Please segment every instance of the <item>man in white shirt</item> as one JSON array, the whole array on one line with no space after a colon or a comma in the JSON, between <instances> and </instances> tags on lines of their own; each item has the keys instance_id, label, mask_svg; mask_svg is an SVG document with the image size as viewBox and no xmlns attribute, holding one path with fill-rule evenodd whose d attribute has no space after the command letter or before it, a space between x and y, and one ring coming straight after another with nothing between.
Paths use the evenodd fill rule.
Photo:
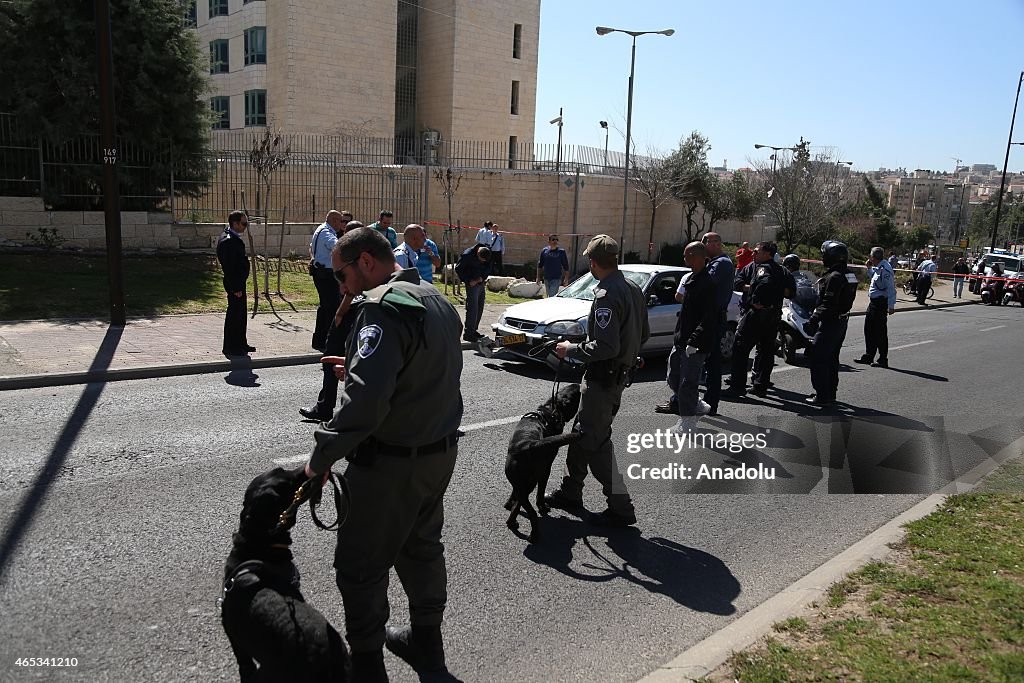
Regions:
<instances>
[{"instance_id":1,"label":"man in white shirt","mask_svg":"<svg viewBox=\"0 0 1024 683\"><path fill-rule=\"evenodd\" d=\"M503 275L503 256L504 246L503 237L498 230L499 226L491 221L486 221L483 228L478 231L476 242L488 247L491 252L491 274L498 275Z\"/></svg>"},{"instance_id":2,"label":"man in white shirt","mask_svg":"<svg viewBox=\"0 0 1024 683\"><path fill-rule=\"evenodd\" d=\"M917 269L918 273L918 277L915 286L918 305L925 305L927 297L931 288L931 284L933 275L938 269L937 264L931 259L928 250L922 253L923 260Z\"/></svg>"},{"instance_id":3,"label":"man in white shirt","mask_svg":"<svg viewBox=\"0 0 1024 683\"><path fill-rule=\"evenodd\" d=\"M339 237L352 217L351 213L331 210L327 215L324 223L315 230L312 236L309 249L310 255L309 271L319 296L315 327L311 342L312 348L322 352L325 347L327 336L341 300L338 284L335 280L331 265L331 253Z\"/></svg>"}]
</instances>

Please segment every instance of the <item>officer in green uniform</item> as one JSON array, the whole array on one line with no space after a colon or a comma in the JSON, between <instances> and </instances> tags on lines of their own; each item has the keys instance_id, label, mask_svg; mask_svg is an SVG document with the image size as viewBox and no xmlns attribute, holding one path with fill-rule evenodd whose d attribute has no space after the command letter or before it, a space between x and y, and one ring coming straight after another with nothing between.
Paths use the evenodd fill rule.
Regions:
<instances>
[{"instance_id":1,"label":"officer in green uniform","mask_svg":"<svg viewBox=\"0 0 1024 683\"><path fill-rule=\"evenodd\" d=\"M623 479L616 465L611 437L611 425L620 405L622 393L636 364L639 351L650 335L646 306L640 288L624 276L617 266L618 243L607 235L598 235L591 240L585 252L590 260L590 273L599 280L587 325L587 339L581 345L562 341L554 348L558 357L574 359L585 363L581 403L574 429L583 435L569 446L566 463L566 473L559 488L546 497L546 502L553 507L571 510L582 508L582 491L588 467L600 484L608 501L608 509L592 518L593 523L605 526L628 526L636 523L635 513Z\"/></svg>"},{"instance_id":2,"label":"officer in green uniform","mask_svg":"<svg viewBox=\"0 0 1024 683\"><path fill-rule=\"evenodd\" d=\"M339 458L350 459L345 475L351 491L350 513L339 533L334 566L345 609L347 638L353 654L353 681L388 681L381 648L384 644L420 672L445 670L440 624L447 601L447 575L442 542L443 498L453 473L457 452L457 434L464 409L460 390L462 321L455 310L432 284L421 284L417 269L398 270L387 238L370 228L356 228L340 238L332 254L332 268L345 293L366 295L347 344L340 405L333 418L315 431L315 447L305 470L310 477L325 474ZM411 629L386 628L389 612L387 592L390 568L394 567L409 598Z\"/></svg>"}]
</instances>

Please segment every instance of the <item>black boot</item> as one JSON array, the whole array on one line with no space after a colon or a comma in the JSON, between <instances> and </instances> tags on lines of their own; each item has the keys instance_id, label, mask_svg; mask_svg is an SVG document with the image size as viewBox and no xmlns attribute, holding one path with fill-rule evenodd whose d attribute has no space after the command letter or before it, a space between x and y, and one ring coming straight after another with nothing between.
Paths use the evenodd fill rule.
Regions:
<instances>
[{"instance_id":1,"label":"black boot","mask_svg":"<svg viewBox=\"0 0 1024 683\"><path fill-rule=\"evenodd\" d=\"M385 644L388 650L405 661L417 672L441 672L446 671L445 658L440 625L430 626L414 626L397 629L390 626L386 627L386 639Z\"/></svg>"},{"instance_id":2,"label":"black boot","mask_svg":"<svg viewBox=\"0 0 1024 683\"><path fill-rule=\"evenodd\" d=\"M388 677L384 663L382 650L366 652L353 652L351 656L352 666L352 683L388 683Z\"/></svg>"}]
</instances>

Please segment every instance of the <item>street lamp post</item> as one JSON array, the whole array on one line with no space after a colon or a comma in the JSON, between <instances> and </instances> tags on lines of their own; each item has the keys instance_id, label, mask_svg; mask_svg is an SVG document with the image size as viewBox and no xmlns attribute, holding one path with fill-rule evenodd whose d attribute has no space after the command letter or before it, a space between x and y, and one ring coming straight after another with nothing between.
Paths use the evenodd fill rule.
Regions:
<instances>
[{"instance_id":1,"label":"street lamp post","mask_svg":"<svg viewBox=\"0 0 1024 683\"><path fill-rule=\"evenodd\" d=\"M558 125L558 137L556 153L556 174L560 174L560 167L562 143L563 110L563 109L561 106L560 108L558 117L552 119L549 123Z\"/></svg>"},{"instance_id":2,"label":"street lamp post","mask_svg":"<svg viewBox=\"0 0 1024 683\"><path fill-rule=\"evenodd\" d=\"M634 31L598 26L595 30L600 37L613 32L620 32L632 36L631 66L628 84L627 121L625 145L625 157L623 195L623 210L620 237L620 252L624 253L624 247L627 218L629 180L629 169L631 138L631 126L636 47L636 38L642 35L649 34L663 35L667 37L674 34L674 29L668 29L657 31Z\"/></svg>"},{"instance_id":3,"label":"street lamp post","mask_svg":"<svg viewBox=\"0 0 1024 683\"><path fill-rule=\"evenodd\" d=\"M604 161L605 173L607 173L608 165L608 151L609 129L609 125L607 121L599 121L599 125L605 130L606 138L605 142L604 157Z\"/></svg>"},{"instance_id":4,"label":"street lamp post","mask_svg":"<svg viewBox=\"0 0 1024 683\"><path fill-rule=\"evenodd\" d=\"M773 154L771 155L772 165L771 179L772 187L768 194L769 199L771 196L772 192L774 192L776 180L776 169L778 152L786 150L796 153L798 147L791 147L775 146L760 144L755 144L754 148L758 150L766 148L773 150ZM764 232L763 221L761 235L763 242Z\"/></svg>"},{"instance_id":5,"label":"street lamp post","mask_svg":"<svg viewBox=\"0 0 1024 683\"><path fill-rule=\"evenodd\" d=\"M1009 155L1012 142L1015 119L1021 86L1024 81L1024 71L1022 71L1019 78L1018 86L1015 97L1015 101L1006 151L1002 176L999 194L997 202L997 208L995 220L993 227L990 249L995 250L996 239L1000 217Z\"/></svg>"}]
</instances>

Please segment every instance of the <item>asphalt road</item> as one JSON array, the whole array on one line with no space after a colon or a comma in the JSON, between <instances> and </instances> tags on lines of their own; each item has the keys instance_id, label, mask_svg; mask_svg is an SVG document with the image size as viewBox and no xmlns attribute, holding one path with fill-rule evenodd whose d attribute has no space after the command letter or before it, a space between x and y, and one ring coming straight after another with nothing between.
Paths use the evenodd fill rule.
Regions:
<instances>
[{"instance_id":1,"label":"asphalt road","mask_svg":"<svg viewBox=\"0 0 1024 683\"><path fill-rule=\"evenodd\" d=\"M964 472L1024 432L1018 400L1024 378L1019 362L1024 310L972 306L897 314L890 320L891 370L846 366L840 385L841 411L827 416L796 401L810 390L807 369L781 367L769 400L722 404L722 416L702 422L703 433L764 432L768 447L731 455L723 448L681 454L625 453L627 435L669 427L675 419L650 412L666 395L663 362L653 362L626 394L615 428L620 464L652 465L674 460L726 468L762 465L776 468L777 480L756 482L630 481L640 520L638 531L604 532L557 510L545 522L543 543L531 547L504 527L504 453L516 419L550 395L550 371L464 353L465 438L446 504L450 599L445 625L450 670L464 681L634 681L750 609L907 508L936 486ZM0 680L201 681L237 679L235 665L215 609L222 569L248 480L277 463L301 463L311 444L312 424L300 421L295 409L315 396L319 369L303 367L258 371L258 375L210 375L0 393L0 518L2 525ZM293 537L306 597L343 631L343 613L330 566L333 535L314 529L304 510ZM77 657L77 668L16 668L16 657ZM862 318L854 318L843 357L848 363L862 351ZM398 581L392 581L393 621L404 624L408 614ZM416 681L412 671L388 654L392 681ZM587 508L600 511L604 504L591 479L586 492Z\"/></svg>"}]
</instances>

